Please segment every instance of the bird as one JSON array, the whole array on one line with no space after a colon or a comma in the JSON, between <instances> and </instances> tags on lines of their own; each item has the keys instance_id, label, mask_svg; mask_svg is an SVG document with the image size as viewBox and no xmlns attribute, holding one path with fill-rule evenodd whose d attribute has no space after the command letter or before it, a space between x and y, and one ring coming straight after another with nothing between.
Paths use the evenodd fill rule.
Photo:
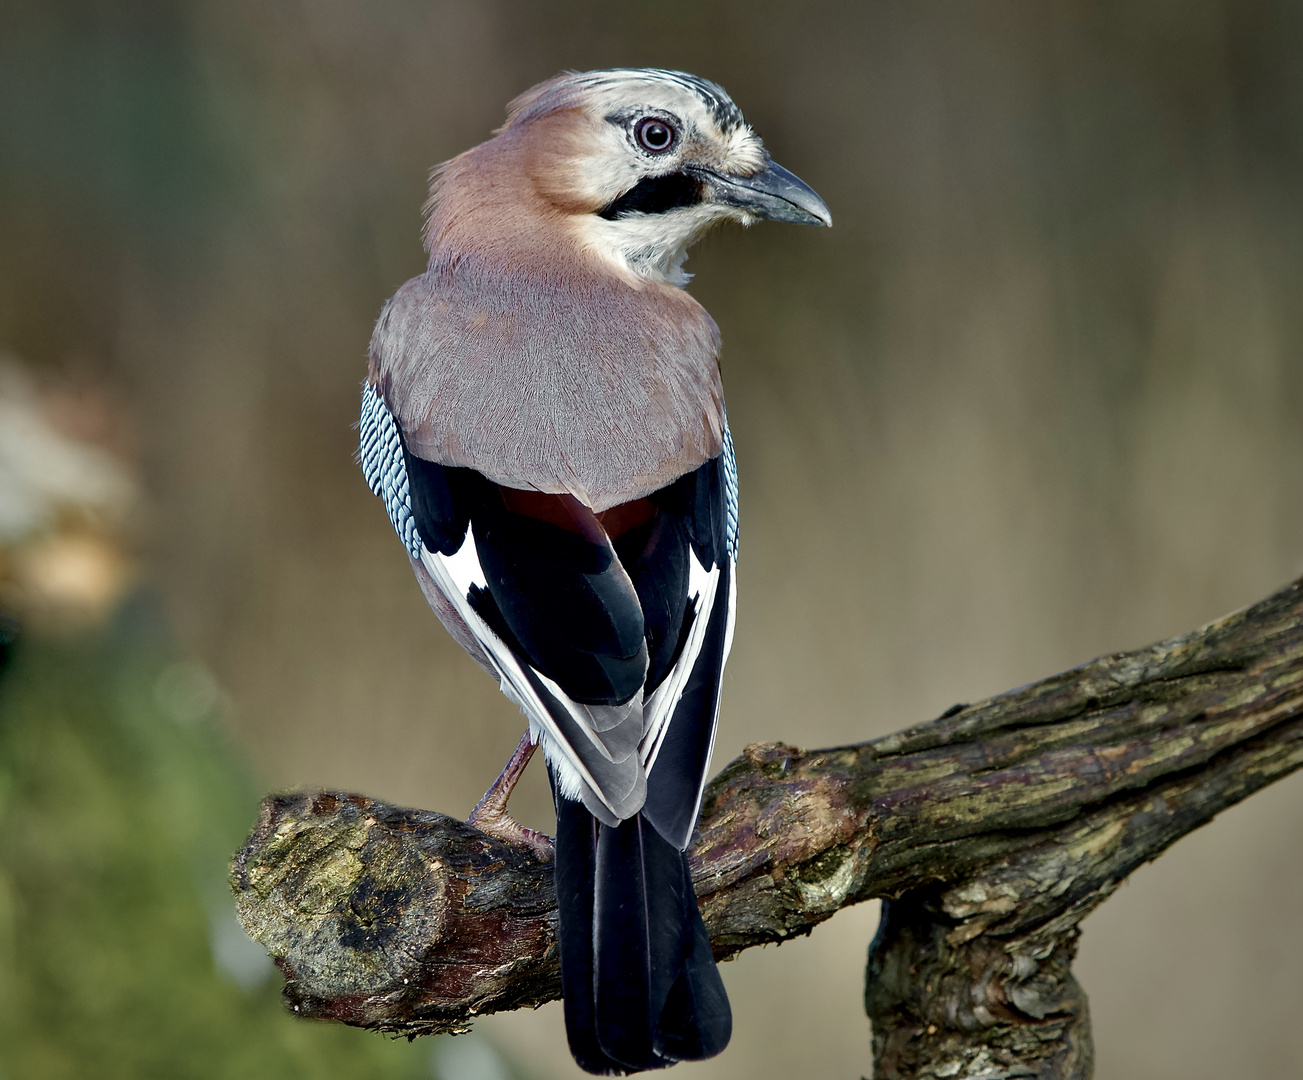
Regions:
<instances>
[{"instance_id":1,"label":"bird","mask_svg":"<svg viewBox=\"0 0 1303 1080\"><path fill-rule=\"evenodd\" d=\"M621 1075L712 1057L729 1043L733 1016L695 897L686 853L699 812L718 722L721 678L735 628L739 482L720 375L720 333L712 318L685 289L687 248L718 223L770 220L831 226L831 214L813 189L774 161L731 97L715 83L677 70L619 68L560 74L518 95L492 137L433 170L424 235L429 265L384 304L371 339L359 428L361 469L403 543L421 590L446 629L524 713L528 727L509 763L468 819L477 828L553 860L564 1015L571 1054L590 1074ZM541 745L557 812L555 841L515 823L506 808L511 789Z\"/></svg>"}]
</instances>

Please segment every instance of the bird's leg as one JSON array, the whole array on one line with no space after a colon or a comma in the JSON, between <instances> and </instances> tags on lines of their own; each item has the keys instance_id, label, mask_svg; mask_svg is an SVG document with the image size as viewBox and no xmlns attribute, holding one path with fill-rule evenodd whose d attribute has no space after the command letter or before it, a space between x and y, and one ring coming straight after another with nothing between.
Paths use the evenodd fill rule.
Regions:
<instances>
[{"instance_id":1,"label":"bird's leg","mask_svg":"<svg viewBox=\"0 0 1303 1080\"><path fill-rule=\"evenodd\" d=\"M541 832L523 827L511 817L507 810L507 801L537 748L527 731L501 773L471 812L467 823L485 833L512 844L525 846L541 859L551 861L554 856L553 840Z\"/></svg>"}]
</instances>

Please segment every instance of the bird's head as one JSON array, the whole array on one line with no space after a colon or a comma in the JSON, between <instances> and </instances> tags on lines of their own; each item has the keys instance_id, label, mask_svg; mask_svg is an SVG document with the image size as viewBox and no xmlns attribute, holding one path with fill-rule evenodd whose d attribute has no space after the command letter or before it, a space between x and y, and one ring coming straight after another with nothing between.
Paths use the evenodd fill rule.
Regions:
<instances>
[{"instance_id":1,"label":"bird's head","mask_svg":"<svg viewBox=\"0 0 1303 1080\"><path fill-rule=\"evenodd\" d=\"M533 87L510 104L508 119L495 138L448 163L437 172L428 240L433 256L441 242L487 229L499 234L504 226L519 242L569 242L632 278L681 285L689 279L682 269L688 247L714 225L730 219L745 224L764 219L831 226L829 209L809 186L771 160L762 143L721 86L685 73L653 69L617 69L562 75Z\"/></svg>"}]
</instances>

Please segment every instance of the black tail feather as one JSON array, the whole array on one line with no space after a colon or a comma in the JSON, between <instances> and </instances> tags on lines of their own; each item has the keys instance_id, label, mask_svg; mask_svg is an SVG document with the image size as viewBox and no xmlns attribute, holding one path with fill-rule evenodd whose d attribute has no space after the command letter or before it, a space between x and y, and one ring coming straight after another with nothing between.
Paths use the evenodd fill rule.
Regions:
<instances>
[{"instance_id":1,"label":"black tail feather","mask_svg":"<svg viewBox=\"0 0 1303 1080\"><path fill-rule=\"evenodd\" d=\"M692 950L692 920L687 906L696 907L690 887L685 898L681 853L661 839L639 814L615 827L599 827L594 906L595 1016L599 1043L608 1056L638 1070L657 1067L661 1018L667 999Z\"/></svg>"},{"instance_id":2,"label":"black tail feather","mask_svg":"<svg viewBox=\"0 0 1303 1080\"><path fill-rule=\"evenodd\" d=\"M728 1045L732 1028L731 1008L714 959L709 939L694 900L692 948L684 967L670 992L661 1017L657 1051L664 1057L674 1060L702 1060L720 1054ZM691 884L685 857L683 863L684 877L691 896Z\"/></svg>"},{"instance_id":3,"label":"black tail feather","mask_svg":"<svg viewBox=\"0 0 1303 1080\"><path fill-rule=\"evenodd\" d=\"M581 1067L592 1073L611 1074L662 1068L681 1060L695 1060L717 1055L727 1044L731 1031L731 1013L692 888L686 857L638 815L614 827L599 824L580 804L557 797L556 883L559 907L562 978L567 1031L572 1054Z\"/></svg>"},{"instance_id":4,"label":"black tail feather","mask_svg":"<svg viewBox=\"0 0 1303 1080\"><path fill-rule=\"evenodd\" d=\"M556 796L557 833L554 869L558 908L564 1014L570 1050L577 1063L586 1071L597 1074L618 1074L626 1071L619 1063L606 1056L598 1043L594 1016L593 903L598 823L580 803Z\"/></svg>"}]
</instances>

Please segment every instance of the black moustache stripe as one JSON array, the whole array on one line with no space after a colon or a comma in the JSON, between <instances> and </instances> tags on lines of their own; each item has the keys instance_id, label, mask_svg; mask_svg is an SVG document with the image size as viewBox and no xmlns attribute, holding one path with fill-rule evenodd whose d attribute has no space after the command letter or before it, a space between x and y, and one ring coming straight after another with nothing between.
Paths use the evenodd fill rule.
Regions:
<instances>
[{"instance_id":1,"label":"black moustache stripe","mask_svg":"<svg viewBox=\"0 0 1303 1080\"><path fill-rule=\"evenodd\" d=\"M631 189L613 201L599 212L599 216L608 220L616 220L634 214L656 214L682 207L695 205L704 200L703 186L700 180L686 173L680 172L641 180Z\"/></svg>"}]
</instances>

